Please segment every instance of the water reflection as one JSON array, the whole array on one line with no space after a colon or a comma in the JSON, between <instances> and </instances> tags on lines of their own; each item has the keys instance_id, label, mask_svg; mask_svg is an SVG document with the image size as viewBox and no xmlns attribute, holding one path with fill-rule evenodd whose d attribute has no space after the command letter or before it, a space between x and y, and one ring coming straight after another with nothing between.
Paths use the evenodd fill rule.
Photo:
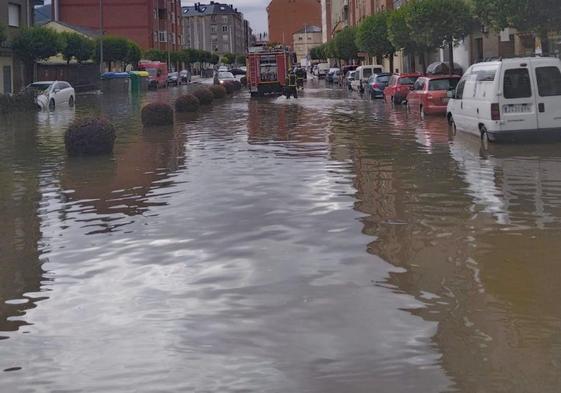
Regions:
<instances>
[{"instance_id":1,"label":"water reflection","mask_svg":"<svg viewBox=\"0 0 561 393\"><path fill-rule=\"evenodd\" d=\"M33 120L19 115L2 119L5 125L0 131L1 142L0 147L0 209L2 220L0 227L0 335L4 332L14 331L27 323L20 318L31 308L35 307L35 301L40 300L31 295L40 291L44 272L40 258L41 221L39 215L41 196L41 167L38 157L39 153L38 132ZM20 128L15 125L26 125Z\"/></svg>"}]
</instances>

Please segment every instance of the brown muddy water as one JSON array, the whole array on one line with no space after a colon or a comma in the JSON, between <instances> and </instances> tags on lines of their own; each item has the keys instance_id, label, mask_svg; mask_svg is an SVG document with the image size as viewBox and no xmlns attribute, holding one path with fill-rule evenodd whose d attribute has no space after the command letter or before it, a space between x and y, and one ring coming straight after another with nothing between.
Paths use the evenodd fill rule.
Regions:
<instances>
[{"instance_id":1,"label":"brown muddy water","mask_svg":"<svg viewBox=\"0 0 561 393\"><path fill-rule=\"evenodd\" d=\"M409 392L560 392L561 384L561 145L491 146L486 150L471 136L451 135L443 118L421 119L400 108L364 100L337 90L309 87L299 100L272 99L252 100L244 93L203 110L198 115L179 117L174 128L143 130L138 116L143 103L157 99L172 99L179 89L151 93L144 97L80 96L77 108L0 119L0 392L312 392L316 393ZM118 140L112 157L69 159L64 153L63 134L72 119L101 111L118 126Z\"/></svg>"}]
</instances>

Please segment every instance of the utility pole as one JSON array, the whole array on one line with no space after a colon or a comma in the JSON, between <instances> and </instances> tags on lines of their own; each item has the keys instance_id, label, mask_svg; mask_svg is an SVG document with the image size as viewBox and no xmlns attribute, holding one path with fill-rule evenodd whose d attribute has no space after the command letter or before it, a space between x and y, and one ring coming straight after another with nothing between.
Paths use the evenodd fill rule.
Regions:
<instances>
[{"instance_id":1,"label":"utility pole","mask_svg":"<svg viewBox=\"0 0 561 393\"><path fill-rule=\"evenodd\" d=\"M99 18L100 28L100 74L102 74L104 69L103 64L104 63L103 56L103 37L104 33L103 28L103 0L99 0L99 10L100 14Z\"/></svg>"}]
</instances>

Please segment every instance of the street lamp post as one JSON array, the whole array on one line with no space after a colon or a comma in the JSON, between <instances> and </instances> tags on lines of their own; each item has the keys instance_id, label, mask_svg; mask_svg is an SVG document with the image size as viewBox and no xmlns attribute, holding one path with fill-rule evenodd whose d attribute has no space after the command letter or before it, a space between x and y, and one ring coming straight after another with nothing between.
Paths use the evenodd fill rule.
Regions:
<instances>
[{"instance_id":1,"label":"street lamp post","mask_svg":"<svg viewBox=\"0 0 561 393\"><path fill-rule=\"evenodd\" d=\"M99 0L99 10L100 14L99 18L100 28L100 42L99 40L100 46L100 74L103 73L104 69L103 64L104 60L103 59L103 34L104 36L103 27L103 0Z\"/></svg>"}]
</instances>

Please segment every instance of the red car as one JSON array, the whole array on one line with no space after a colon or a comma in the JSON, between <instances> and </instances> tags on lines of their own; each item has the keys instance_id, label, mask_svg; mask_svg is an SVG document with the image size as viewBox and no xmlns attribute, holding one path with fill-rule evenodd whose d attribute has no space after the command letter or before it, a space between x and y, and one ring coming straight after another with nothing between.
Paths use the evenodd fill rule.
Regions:
<instances>
[{"instance_id":1,"label":"red car","mask_svg":"<svg viewBox=\"0 0 561 393\"><path fill-rule=\"evenodd\" d=\"M448 99L448 91L455 90L461 76L438 75L424 77L418 78L407 98L407 105L410 110L415 112L419 111L422 116L426 114L445 114L447 109Z\"/></svg>"},{"instance_id":2,"label":"red car","mask_svg":"<svg viewBox=\"0 0 561 393\"><path fill-rule=\"evenodd\" d=\"M421 75L417 73L404 73L400 74L396 74L392 75L389 81L388 85L384 90L384 100L387 101L388 99L395 104L400 104L406 100L411 88L417 80Z\"/></svg>"}]
</instances>

